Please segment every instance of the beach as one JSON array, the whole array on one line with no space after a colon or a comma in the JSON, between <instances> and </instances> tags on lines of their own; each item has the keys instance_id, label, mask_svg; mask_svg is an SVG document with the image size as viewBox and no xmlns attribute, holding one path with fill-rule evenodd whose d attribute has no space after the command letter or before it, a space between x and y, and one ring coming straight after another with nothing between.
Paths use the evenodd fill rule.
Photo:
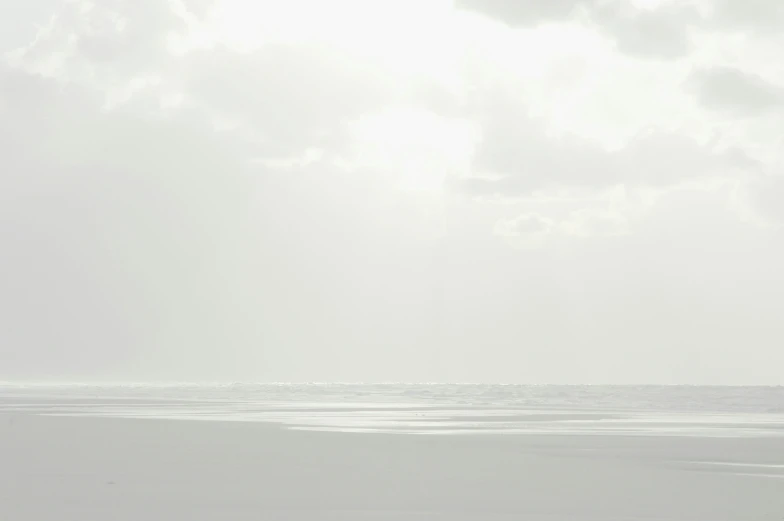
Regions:
<instances>
[{"instance_id":1,"label":"beach","mask_svg":"<svg viewBox=\"0 0 784 521\"><path fill-rule=\"evenodd\" d=\"M29 398L23 408L19 398L3 398L0 419L0 519L9 521L274 520L306 521L317 520L374 521L411 520L490 521L494 520L601 521L780 521L784 516L784 436L687 436L559 433L526 435L487 433L452 435L375 432L370 433L295 429L273 422L61 416L31 411Z\"/></svg>"}]
</instances>

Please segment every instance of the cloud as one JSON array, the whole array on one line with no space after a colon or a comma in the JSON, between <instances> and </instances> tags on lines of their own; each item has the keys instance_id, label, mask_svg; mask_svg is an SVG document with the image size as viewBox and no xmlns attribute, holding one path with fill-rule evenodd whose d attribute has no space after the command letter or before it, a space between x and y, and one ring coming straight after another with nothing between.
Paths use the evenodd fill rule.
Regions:
<instances>
[{"instance_id":1,"label":"cloud","mask_svg":"<svg viewBox=\"0 0 784 521\"><path fill-rule=\"evenodd\" d=\"M584 0L535 0L527 2L519 2L512 0L456 0L456 7L477 12L502 21L512 26L533 26L542 22L568 19L578 7L586 3Z\"/></svg>"},{"instance_id":2,"label":"cloud","mask_svg":"<svg viewBox=\"0 0 784 521\"><path fill-rule=\"evenodd\" d=\"M477 120L481 122L482 136L475 153L474 162L474 177L464 180L463 185L466 190L481 194L507 193L511 195L530 192L546 186L568 184L598 184L603 186L613 182L614 173L605 171L598 166L604 160L604 152L588 141L575 136L568 136L561 139L548 136L546 127L529 115L527 107L517 99L487 92L483 105L477 111ZM488 174L481 178L478 174Z\"/></svg>"},{"instance_id":3,"label":"cloud","mask_svg":"<svg viewBox=\"0 0 784 521\"><path fill-rule=\"evenodd\" d=\"M700 21L699 14L692 6L666 2L661 6L651 9L640 9L627 2L601 3L589 12L589 16L601 29L612 37L619 51L628 55L643 58L676 59L690 54L693 48L691 33L692 27Z\"/></svg>"},{"instance_id":4,"label":"cloud","mask_svg":"<svg viewBox=\"0 0 784 521\"><path fill-rule=\"evenodd\" d=\"M457 4L459 8L473 11L501 21L512 27L531 28L543 23L573 21L590 21L603 33L614 41L619 51L636 57L672 59L687 55L692 49L690 29L701 20L698 11L691 6L681 6L666 2L652 9L639 8L627 1L565 0L526 2L517 2L510 0L458 0Z\"/></svg>"},{"instance_id":5,"label":"cloud","mask_svg":"<svg viewBox=\"0 0 784 521\"><path fill-rule=\"evenodd\" d=\"M537 249L546 246L554 231L555 231L556 223L550 219L539 214L530 212L508 219L502 219L497 222L494 228L494 234L502 238L509 244L516 248L533 249Z\"/></svg>"},{"instance_id":6,"label":"cloud","mask_svg":"<svg viewBox=\"0 0 784 521\"><path fill-rule=\"evenodd\" d=\"M594 204L566 212L561 217L553 216L546 216L536 212L529 211L510 218L501 218L494 227L494 234L504 239L511 245L530 249L547 247L553 242L577 238L582 239L613 238L628 235L631 231L631 220L619 210Z\"/></svg>"},{"instance_id":7,"label":"cloud","mask_svg":"<svg viewBox=\"0 0 784 521\"><path fill-rule=\"evenodd\" d=\"M499 221L496 231L497 235L510 236L534 236L547 234L553 227L554 223L550 220L538 214L530 213L517 216L511 219Z\"/></svg>"},{"instance_id":8,"label":"cloud","mask_svg":"<svg viewBox=\"0 0 784 521\"><path fill-rule=\"evenodd\" d=\"M772 173L758 171L745 182L739 185L734 202L739 205L739 214L746 220L761 227L780 228L784 227L784 207L782 203L784 196L784 175L779 171Z\"/></svg>"},{"instance_id":9,"label":"cloud","mask_svg":"<svg viewBox=\"0 0 784 521\"><path fill-rule=\"evenodd\" d=\"M618 173L618 177L625 183L636 185L664 187L697 180L708 180L724 178L734 178L741 174L738 162L738 152L734 150L714 150L710 143L703 144L690 137L677 134L658 131L644 132L632 140L620 151L607 153L607 160Z\"/></svg>"},{"instance_id":10,"label":"cloud","mask_svg":"<svg viewBox=\"0 0 784 521\"><path fill-rule=\"evenodd\" d=\"M170 35L186 32L187 26L186 21L172 9L172 3L153 0L143 0L131 2L127 0L114 0L95 3L78 1L60 2L52 13L49 23L42 27L35 39L15 51L15 59L24 62L26 67L51 76L57 76L74 81L108 84L115 84L143 74L164 74L170 61L168 43Z\"/></svg>"},{"instance_id":11,"label":"cloud","mask_svg":"<svg viewBox=\"0 0 784 521\"><path fill-rule=\"evenodd\" d=\"M169 364L164 358L190 345L195 366L200 364L199 354L212 345L251 342L256 327L231 315L238 301L251 306L258 287L245 264L255 258L257 248L243 246L251 235L247 212L252 186L244 168L237 137L215 132L208 121L186 111L149 116L103 111L101 94L72 84L66 85L17 69L1 68L2 100L6 106L0 127L3 163L0 179L0 242L8 253L0 282L4 348L16 354L13 371L54 376L60 371L74 375L96 372L132 371L147 363Z\"/></svg>"},{"instance_id":12,"label":"cloud","mask_svg":"<svg viewBox=\"0 0 784 521\"><path fill-rule=\"evenodd\" d=\"M742 115L758 115L768 110L780 107L784 101L784 87L772 83L757 74L730 67L717 67L708 68L695 71L690 79L690 83L700 103L704 106L711 109L726 111Z\"/></svg>"},{"instance_id":13,"label":"cloud","mask_svg":"<svg viewBox=\"0 0 784 521\"><path fill-rule=\"evenodd\" d=\"M471 120L445 117L428 110L396 106L391 106L384 110L369 112L363 115L351 124L351 157L355 162L379 173L385 173L401 188L416 191L441 191L447 172L465 172L469 171L473 151L479 138L478 130Z\"/></svg>"},{"instance_id":14,"label":"cloud","mask_svg":"<svg viewBox=\"0 0 784 521\"><path fill-rule=\"evenodd\" d=\"M45 25L49 20L53 11L60 0L29 0L16 5L13 9L3 9L3 15L0 19L0 54L11 51L27 44L34 39L39 26Z\"/></svg>"},{"instance_id":15,"label":"cloud","mask_svg":"<svg viewBox=\"0 0 784 521\"><path fill-rule=\"evenodd\" d=\"M780 379L779 315L774 296L781 285L781 192L778 102L767 98L754 113L769 116L736 120L700 108L681 84L695 64L743 63L743 74L760 73L770 85L778 84L775 56L756 51L777 44L770 30L740 38L752 25L704 17L697 21L682 1L626 9L620 2L458 2L396 2L380 10L361 1L309 2L282 8L273 2L191 3L111 1L58 3L53 17L0 67L0 240L5 258L0 283L0 356L10 377L301 380L613 380L704 382ZM725 92L715 106L750 110ZM565 376L562 361L567 354L579 362ZM700 94L698 76L714 69L700 68L689 84ZM507 28L476 13L511 20ZM607 358L635 361L609 369ZM683 369L684 352L700 362ZM301 17L308 5L320 16ZM738 98L759 97L754 87Z\"/></svg>"},{"instance_id":16,"label":"cloud","mask_svg":"<svg viewBox=\"0 0 784 521\"><path fill-rule=\"evenodd\" d=\"M457 7L484 15L504 23L513 28L535 28L548 23L587 23L613 41L620 52L639 59L674 59L688 57L696 51L692 37L697 34L721 38L737 32L760 32L776 35L784 20L784 7L776 0L754 0L739 2L734 0L684 1L660 0L645 1L625 0L570 0L523 2L511 0L457 0Z\"/></svg>"},{"instance_id":17,"label":"cloud","mask_svg":"<svg viewBox=\"0 0 784 521\"><path fill-rule=\"evenodd\" d=\"M622 213L608 209L587 208L572 212L560 225L559 229L564 233L582 238L603 237L615 237L630 234L630 224L628 219Z\"/></svg>"},{"instance_id":18,"label":"cloud","mask_svg":"<svg viewBox=\"0 0 784 521\"><path fill-rule=\"evenodd\" d=\"M779 32L781 25L784 21L784 6L776 0L750 0L739 2L732 0L712 0L711 4L712 10L707 19L719 28L750 30L756 31L763 30L771 30Z\"/></svg>"},{"instance_id":19,"label":"cloud","mask_svg":"<svg viewBox=\"0 0 784 521\"><path fill-rule=\"evenodd\" d=\"M529 115L524 104L512 98L488 95L488 102L478 112L477 120L482 122L482 137L475 152L472 176L451 178L449 185L453 190L483 196L521 196L540 190L549 190L566 187L599 190L617 185L665 187L701 179L734 178L743 169L737 160L737 150L715 150L710 143L701 143L692 138L675 133L653 130L641 132L618 150L612 151L591 140L569 133L557 137L550 134L542 122Z\"/></svg>"},{"instance_id":20,"label":"cloud","mask_svg":"<svg viewBox=\"0 0 784 521\"><path fill-rule=\"evenodd\" d=\"M50 24L29 44L14 53L14 62L29 70L100 91L109 105L127 104L136 92L154 87L159 97L157 104L183 101L200 105L222 124L239 125L258 142L258 154L289 158L313 147L336 149L346 145L347 124L367 111L379 107L394 98L394 82L371 60L352 55L332 46L303 43L271 43L249 51L237 51L210 39L209 25L200 25L199 17L208 17L210 1L172 2L114 0L102 3L67 2L57 10ZM153 112L160 107L150 106Z\"/></svg>"},{"instance_id":21,"label":"cloud","mask_svg":"<svg viewBox=\"0 0 784 521\"><path fill-rule=\"evenodd\" d=\"M343 145L348 123L365 112L390 101L392 94L380 75L369 66L329 49L295 44L285 45L265 45L257 51L241 53L222 48L195 52L186 57L184 87L191 96L231 119L243 122L257 135L260 145L274 155L284 155L298 153L310 147L333 147Z\"/></svg>"}]
</instances>

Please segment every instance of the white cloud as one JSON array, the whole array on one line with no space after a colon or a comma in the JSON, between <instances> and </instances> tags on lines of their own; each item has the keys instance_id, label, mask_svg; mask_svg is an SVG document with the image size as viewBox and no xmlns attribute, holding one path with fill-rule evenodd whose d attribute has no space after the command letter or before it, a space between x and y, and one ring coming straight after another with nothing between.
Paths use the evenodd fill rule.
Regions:
<instances>
[{"instance_id":1,"label":"white cloud","mask_svg":"<svg viewBox=\"0 0 784 521\"><path fill-rule=\"evenodd\" d=\"M691 30L692 26L699 22L700 16L695 6L687 2L649 2L636 5L634 2L620 1L599 3L591 10L590 17L615 40L618 50L629 55L645 58L674 59L689 55L693 48Z\"/></svg>"},{"instance_id":2,"label":"white cloud","mask_svg":"<svg viewBox=\"0 0 784 521\"><path fill-rule=\"evenodd\" d=\"M784 8L781 3L774 0L752 0L741 2L730 0L713 0L710 4L710 14L709 19L718 26L733 29L738 28L744 30L772 30L777 32L784 19Z\"/></svg>"},{"instance_id":3,"label":"white cloud","mask_svg":"<svg viewBox=\"0 0 784 521\"><path fill-rule=\"evenodd\" d=\"M561 228L565 233L584 238L599 237L612 237L630 234L630 224L626 218L618 212L605 209L598 210L594 209L586 209L573 212L566 221L561 224Z\"/></svg>"},{"instance_id":4,"label":"white cloud","mask_svg":"<svg viewBox=\"0 0 784 521\"><path fill-rule=\"evenodd\" d=\"M509 219L502 219L497 222L494 230L495 234L503 238L510 244L515 247L530 249L533 248L540 248L546 246L548 241L551 237L556 225L551 219L535 213L525 213Z\"/></svg>"},{"instance_id":5,"label":"white cloud","mask_svg":"<svg viewBox=\"0 0 784 521\"><path fill-rule=\"evenodd\" d=\"M556 219L533 212L524 213L508 219L501 219L495 224L494 233L514 246L529 249L544 248L578 239L584 240L620 237L630 234L632 230L630 219L617 209L593 205L569 211L560 218Z\"/></svg>"},{"instance_id":6,"label":"white cloud","mask_svg":"<svg viewBox=\"0 0 784 521\"><path fill-rule=\"evenodd\" d=\"M757 74L745 72L739 69L728 67L715 67L695 72L691 80L699 101L708 108L733 112L742 116L746 115L751 116L779 108L784 104L784 86L780 86L770 82Z\"/></svg>"},{"instance_id":7,"label":"white cloud","mask_svg":"<svg viewBox=\"0 0 784 521\"><path fill-rule=\"evenodd\" d=\"M515 28L535 28L550 23L577 21L589 21L614 41L618 50L636 57L670 59L688 55L692 50L691 27L704 21L700 12L692 3L613 0L608 1L594 0L564 0L520 3L510 0L458 0L457 6L497 19Z\"/></svg>"},{"instance_id":8,"label":"white cloud","mask_svg":"<svg viewBox=\"0 0 784 521\"><path fill-rule=\"evenodd\" d=\"M540 236L548 234L554 226L554 223L549 219L537 214L523 214L511 219L499 221L496 230L497 235L514 237L521 236Z\"/></svg>"},{"instance_id":9,"label":"white cloud","mask_svg":"<svg viewBox=\"0 0 784 521\"><path fill-rule=\"evenodd\" d=\"M369 65L355 62L333 50L295 45L270 45L249 53L239 53L226 49L195 52L185 57L183 87L190 96L213 110L242 122L259 139L259 145L272 155L296 154L309 147L342 147L348 123L365 112L379 107L395 98L394 91Z\"/></svg>"},{"instance_id":10,"label":"white cloud","mask_svg":"<svg viewBox=\"0 0 784 521\"><path fill-rule=\"evenodd\" d=\"M733 200L742 219L761 227L774 229L784 227L784 206L782 202L784 195L784 175L779 171L774 173L757 172L745 182L738 185Z\"/></svg>"},{"instance_id":11,"label":"white cloud","mask_svg":"<svg viewBox=\"0 0 784 521\"><path fill-rule=\"evenodd\" d=\"M66 2L26 13L35 31L0 32L5 57L0 68L0 232L7 259L0 294L4 359L16 361L11 373L278 380L337 379L592 380L600 375L618 381L779 381L781 360L778 307L770 295L780 293L782 137L780 36L773 32L779 4L670 1L606 2L402 1L379 5L357 0L280 2L236 0L115 2ZM683 351L707 356L702 367L680 368ZM567 353L580 362L564 377L562 360ZM454 356L436 363L435 346L446 346ZM606 359L634 360L607 372Z\"/></svg>"},{"instance_id":12,"label":"white cloud","mask_svg":"<svg viewBox=\"0 0 784 521\"><path fill-rule=\"evenodd\" d=\"M402 187L415 190L440 190L447 175L469 173L474 150L479 137L479 131L471 121L439 116L428 110L392 106L384 110L365 114L352 123L353 148L354 160L368 168L386 172Z\"/></svg>"},{"instance_id":13,"label":"white cloud","mask_svg":"<svg viewBox=\"0 0 784 521\"><path fill-rule=\"evenodd\" d=\"M477 148L474 165L477 175L455 182L457 189L480 195L521 196L537 190L565 187L584 187L601 189L619 185L664 187L702 179L735 178L742 174L742 165L738 164L732 151L718 150L710 143L701 143L695 139L677 134L658 131L641 132L617 151L609 150L596 143L576 135L549 136L541 123L527 116L518 105L504 103L499 96L494 107L486 112L482 140Z\"/></svg>"},{"instance_id":14,"label":"white cloud","mask_svg":"<svg viewBox=\"0 0 784 521\"><path fill-rule=\"evenodd\" d=\"M527 26L549 21L566 19L573 15L579 6L585 3L581 0L535 0L524 4L510 0L457 0L456 4L457 8L473 10L486 15L497 18L514 26Z\"/></svg>"}]
</instances>

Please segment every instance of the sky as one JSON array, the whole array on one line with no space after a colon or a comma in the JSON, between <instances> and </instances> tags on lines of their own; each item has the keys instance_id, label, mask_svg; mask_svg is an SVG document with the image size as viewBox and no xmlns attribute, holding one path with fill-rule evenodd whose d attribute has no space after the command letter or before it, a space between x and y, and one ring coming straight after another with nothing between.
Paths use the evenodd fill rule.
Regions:
<instances>
[{"instance_id":1,"label":"sky","mask_svg":"<svg viewBox=\"0 0 784 521\"><path fill-rule=\"evenodd\" d=\"M0 3L0 380L477 382L538 383L784 384L784 322L782 318L784 247L784 4L778 0L288 0L28 0Z\"/></svg>"}]
</instances>

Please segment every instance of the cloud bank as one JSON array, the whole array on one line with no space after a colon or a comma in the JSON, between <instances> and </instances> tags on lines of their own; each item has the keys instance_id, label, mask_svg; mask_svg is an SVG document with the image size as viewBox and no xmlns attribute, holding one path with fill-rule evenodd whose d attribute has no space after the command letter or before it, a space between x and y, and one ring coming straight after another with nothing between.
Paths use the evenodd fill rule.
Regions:
<instances>
[{"instance_id":1,"label":"cloud bank","mask_svg":"<svg viewBox=\"0 0 784 521\"><path fill-rule=\"evenodd\" d=\"M37 0L0 20L0 237L4 259L0 287L0 379L289 380L726 383L782 383L778 296L784 288L784 219L779 202L784 184L784 77L778 63L783 37L775 29L784 18L779 2L576 0L521 3L501 0L409 0L374 6L354 0L332 2L128 1Z\"/></svg>"}]
</instances>

